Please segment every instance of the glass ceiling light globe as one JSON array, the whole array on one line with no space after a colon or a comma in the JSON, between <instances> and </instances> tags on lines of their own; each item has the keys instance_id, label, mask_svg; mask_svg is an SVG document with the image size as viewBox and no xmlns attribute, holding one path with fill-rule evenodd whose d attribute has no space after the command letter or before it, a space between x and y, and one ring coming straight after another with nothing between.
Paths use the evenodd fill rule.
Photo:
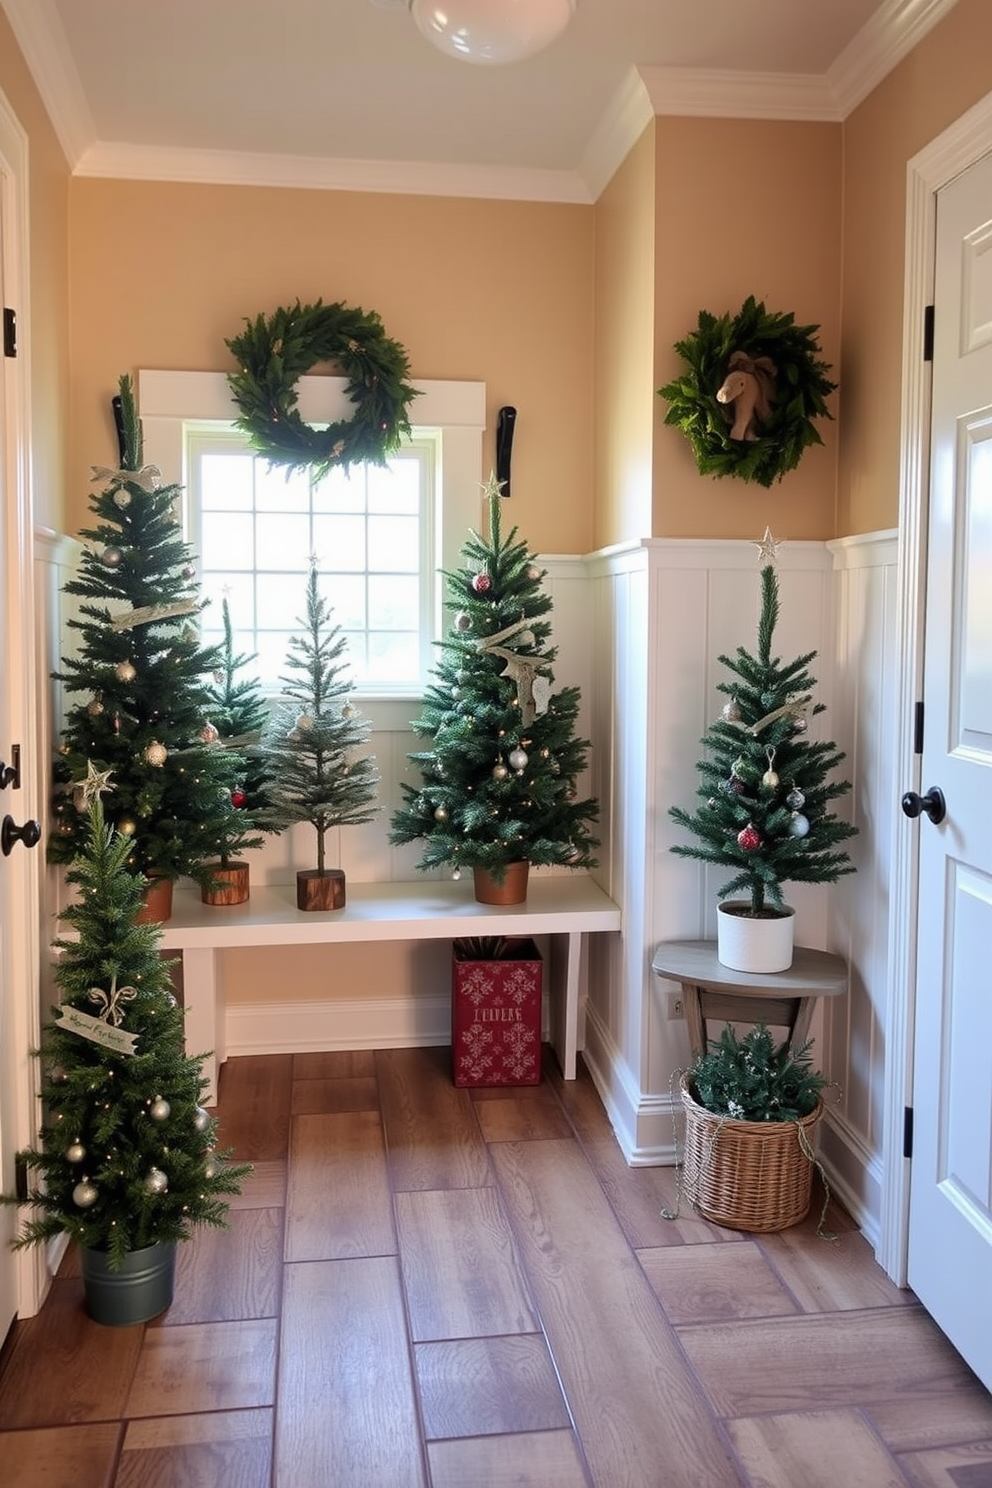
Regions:
<instances>
[{"instance_id":1,"label":"glass ceiling light globe","mask_svg":"<svg viewBox=\"0 0 992 1488\"><path fill-rule=\"evenodd\" d=\"M411 14L420 32L439 49L450 56L478 64L491 65L513 63L536 54L559 36L575 13L575 0L410 0Z\"/></svg>"}]
</instances>

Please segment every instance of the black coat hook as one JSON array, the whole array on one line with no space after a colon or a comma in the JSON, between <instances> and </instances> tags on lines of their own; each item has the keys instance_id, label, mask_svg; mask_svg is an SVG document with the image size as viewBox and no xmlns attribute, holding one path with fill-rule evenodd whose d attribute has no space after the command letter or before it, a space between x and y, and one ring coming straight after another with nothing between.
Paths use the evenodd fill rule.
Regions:
<instances>
[{"instance_id":1,"label":"black coat hook","mask_svg":"<svg viewBox=\"0 0 992 1488\"><path fill-rule=\"evenodd\" d=\"M512 446L517 410L511 406L505 406L499 409L496 431L496 476L500 486L500 495L506 499L511 495L510 479Z\"/></svg>"}]
</instances>

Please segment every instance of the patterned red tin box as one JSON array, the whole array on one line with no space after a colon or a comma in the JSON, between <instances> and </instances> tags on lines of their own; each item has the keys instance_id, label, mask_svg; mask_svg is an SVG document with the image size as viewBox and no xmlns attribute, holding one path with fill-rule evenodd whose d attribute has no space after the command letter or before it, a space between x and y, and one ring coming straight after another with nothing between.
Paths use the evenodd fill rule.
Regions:
<instances>
[{"instance_id":1,"label":"patterned red tin box","mask_svg":"<svg viewBox=\"0 0 992 1488\"><path fill-rule=\"evenodd\" d=\"M452 1008L452 1051L453 1077L455 1086L518 1086L539 1084L541 1076L542 964L540 953L533 939L491 937L456 940L453 945Z\"/></svg>"}]
</instances>

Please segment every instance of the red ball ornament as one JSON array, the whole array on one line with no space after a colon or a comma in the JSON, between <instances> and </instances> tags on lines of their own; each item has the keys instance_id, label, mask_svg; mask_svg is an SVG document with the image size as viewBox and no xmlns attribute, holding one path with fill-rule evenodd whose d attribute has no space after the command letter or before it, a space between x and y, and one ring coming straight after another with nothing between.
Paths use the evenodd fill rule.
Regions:
<instances>
[{"instance_id":1,"label":"red ball ornament","mask_svg":"<svg viewBox=\"0 0 992 1488\"><path fill-rule=\"evenodd\" d=\"M737 842L743 851L754 851L761 846L761 837L754 827L750 823L737 834Z\"/></svg>"},{"instance_id":2,"label":"red ball ornament","mask_svg":"<svg viewBox=\"0 0 992 1488\"><path fill-rule=\"evenodd\" d=\"M472 580L472 588L475 593L481 594L486 593L490 590L492 582L490 576L485 573L477 573Z\"/></svg>"},{"instance_id":3,"label":"red ball ornament","mask_svg":"<svg viewBox=\"0 0 992 1488\"><path fill-rule=\"evenodd\" d=\"M245 806L247 798L245 791L240 788L234 788L231 792L231 803L236 808L241 808Z\"/></svg>"}]
</instances>

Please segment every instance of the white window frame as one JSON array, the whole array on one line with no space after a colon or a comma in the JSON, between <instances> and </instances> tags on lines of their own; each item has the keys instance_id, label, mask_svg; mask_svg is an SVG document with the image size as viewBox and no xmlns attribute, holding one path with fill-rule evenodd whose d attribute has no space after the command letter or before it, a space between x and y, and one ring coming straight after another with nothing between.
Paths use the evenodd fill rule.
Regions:
<instances>
[{"instance_id":1,"label":"white window frame","mask_svg":"<svg viewBox=\"0 0 992 1488\"><path fill-rule=\"evenodd\" d=\"M418 393L408 412L413 427L440 431L441 452L436 471L434 540L435 560L434 638L440 634L444 591L440 570L457 570L467 532L482 525L483 437L485 430L486 387L482 382L428 380L412 382ZM231 423L238 415L226 374L211 372L176 372L141 369L137 378L138 408L142 425L144 463L158 465L165 481L184 484L185 423L211 421ZM354 409L346 396L347 379L337 377L303 377L297 385L299 411L304 419L318 424L350 417ZM406 727L410 721L408 702L421 696L421 688L388 697L355 691L374 727Z\"/></svg>"}]
</instances>

